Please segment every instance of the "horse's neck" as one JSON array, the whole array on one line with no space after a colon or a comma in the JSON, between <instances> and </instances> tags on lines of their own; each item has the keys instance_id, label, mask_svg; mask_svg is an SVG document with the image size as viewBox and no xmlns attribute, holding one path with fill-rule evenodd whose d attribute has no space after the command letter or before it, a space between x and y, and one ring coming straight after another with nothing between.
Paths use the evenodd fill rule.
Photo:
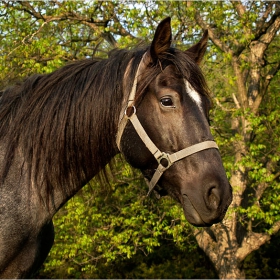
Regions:
<instances>
[{"instance_id":1,"label":"horse's neck","mask_svg":"<svg viewBox=\"0 0 280 280\"><path fill-rule=\"evenodd\" d=\"M15 154L13 162L8 171L3 183L0 187L1 188L0 192L11 192L13 197L18 196L18 200L27 200L25 205L33 205L32 208L40 209L40 215L43 215L43 219L49 219L72 197L84 186L103 169L104 169L106 165L118 152L116 145L113 141L112 144L112 150L108 153L103 153L103 147L97 145L96 149L94 149L95 153L92 155L86 155L95 158L102 158L102 165L89 167L90 171L84 177L83 181L78 182L74 182L69 178L67 195L63 190L63 189L56 186L56 182L49 182L42 176L41 185L36 184L32 178L32 172L31 173L31 181L29 175L29 168L25 160L24 156L20 151L20 146ZM2 141L0 144L0 171L4 168L7 159L5 158L6 146ZM71 167L78 172L83 172L78 164L78 166ZM48 193L47 188L52 188L52 194ZM104 137L106 137L106 132L104 132Z\"/></svg>"},{"instance_id":2,"label":"horse's neck","mask_svg":"<svg viewBox=\"0 0 280 280\"><path fill-rule=\"evenodd\" d=\"M130 67L128 67L122 80L125 81L123 85L122 92L117 93L118 98L114 99L120 101L113 110L106 108L107 116L95 114L100 108L97 103L90 108L96 108L96 110L91 110L93 116L90 116L90 121L86 127L86 131L92 131L93 135L84 137L85 140L76 154L78 159L75 162L75 152L72 146L73 154L70 159L63 161L63 155L69 151L62 152L59 156L62 161L53 161L53 155L46 157L46 161L42 152L36 156L41 160L38 164L43 164L41 169L36 169L37 163L26 163L27 159L24 155L20 153L22 143L19 144L15 157L17 164L12 163L8 175L12 173L13 169L17 169L21 177L17 176L11 176L12 188L17 188L18 181L29 176L30 180L26 179L23 188L26 192L30 191L38 193L38 197L42 197L48 201L45 207L50 209L51 216L68 200L74 195L87 183L104 168L107 163L119 152L116 143L115 137L117 133L118 125L117 121L126 104L129 93L129 86L127 82L129 74ZM71 180L71 176L75 176L75 172L83 175L81 180L75 179ZM82 130L78 131L80 125L76 125L77 131L74 133L79 133L82 138L84 134ZM94 145L93 149L83 150L85 145ZM36 178L37 174L41 176L39 184L32 178ZM77 135L67 135L67 139L74 139ZM60 175L66 178L64 184L59 179ZM64 188L60 186L66 184L68 192L63 192ZM85 161L86 157L90 157L91 163L89 164ZM45 173L51 173L54 169L54 176L49 176ZM44 147L48 147L52 148L49 143L44 143ZM50 144L56 148L61 146L54 143ZM5 155L0 165L5 165ZM45 169L45 166L50 166L50 161L52 165L49 169ZM33 141L36 142L37 138L33 134ZM85 172L81 166L87 166ZM5 147L2 146L2 151L6 151ZM25 147L25 153L30 152ZM30 176L30 168L35 168L31 172ZM99 127L97 132L95 125ZM80 124L85 122L81 119ZM47 190L53 189L51 193ZM96 165L95 160L98 162ZM70 125L68 121L67 125Z\"/></svg>"},{"instance_id":3,"label":"horse's neck","mask_svg":"<svg viewBox=\"0 0 280 280\"><path fill-rule=\"evenodd\" d=\"M90 157L94 164L87 164L88 170L88 174L85 174L85 178L81 181L76 184L70 185L71 193L67 196L66 196L58 190L56 191L55 198L55 203L56 207L60 207L66 202L74 195L83 187L94 177L100 172L103 172L106 165L111 161L113 157L119 153L119 150L117 146L116 139L118 128L118 122L122 111L123 112L126 105L125 102L128 98L124 96L130 94L126 88L122 88L121 92L118 92L119 98L120 103L116 104L114 109L107 110L107 114L105 116L101 114L102 118L97 112L92 117L92 129L91 127L92 134L90 143L92 148L90 154L87 154L83 157ZM85 162L81 162L79 165L74 168L75 172L83 172L81 167ZM96 125L96 119L104 124L95 126L94 122ZM96 108L100 109L96 103Z\"/></svg>"},{"instance_id":4,"label":"horse's neck","mask_svg":"<svg viewBox=\"0 0 280 280\"><path fill-rule=\"evenodd\" d=\"M77 184L71 184L70 182L70 192L66 195L61 189L55 188L51 200L50 199L48 203L50 210L51 208L54 215L69 199L70 199L86 185L93 178L101 172L105 167L105 165L99 169L93 169L91 175L87 177L84 181L82 181ZM114 156L113 154L112 157L107 159L107 163L111 162L110 161Z\"/></svg>"},{"instance_id":5,"label":"horse's neck","mask_svg":"<svg viewBox=\"0 0 280 280\"><path fill-rule=\"evenodd\" d=\"M101 172L103 172L106 166L118 152L118 150L116 149L112 149L112 153L104 155L102 151L102 147L98 147L94 155L88 155L94 157L92 158L96 158L103 157L102 164L103 165L96 166L92 166L90 172L85 176L83 180L78 182L74 183L70 180L69 185L69 191L67 195L60 189L62 188L56 188L52 189L54 190L52 197L49 197L48 207L53 210L53 214L54 214L71 198L88 183L93 178ZM83 172L79 166L76 167L76 172ZM115 146L115 143L112 143L112 146Z\"/></svg>"}]
</instances>

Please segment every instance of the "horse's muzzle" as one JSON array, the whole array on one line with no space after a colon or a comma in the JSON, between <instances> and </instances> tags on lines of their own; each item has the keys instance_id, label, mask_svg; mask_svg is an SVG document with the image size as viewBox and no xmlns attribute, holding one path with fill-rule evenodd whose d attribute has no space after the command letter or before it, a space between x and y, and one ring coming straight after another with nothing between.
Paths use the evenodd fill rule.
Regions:
<instances>
[{"instance_id":1,"label":"horse's muzzle","mask_svg":"<svg viewBox=\"0 0 280 280\"><path fill-rule=\"evenodd\" d=\"M224 193L222 198L218 190L213 186L208 189L203 199L199 201L195 200L195 201L186 194L183 194L182 204L184 212L186 218L192 225L200 227L207 227L217 223L221 222L225 216L227 210L232 201L232 189L229 184L229 192L226 197ZM204 204L203 206L200 204Z\"/></svg>"}]
</instances>

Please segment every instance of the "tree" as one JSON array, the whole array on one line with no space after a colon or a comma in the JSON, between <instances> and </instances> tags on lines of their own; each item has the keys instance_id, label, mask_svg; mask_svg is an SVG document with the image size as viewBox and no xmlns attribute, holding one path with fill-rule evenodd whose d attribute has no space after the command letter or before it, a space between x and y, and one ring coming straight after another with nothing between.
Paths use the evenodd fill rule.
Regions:
<instances>
[{"instance_id":1,"label":"tree","mask_svg":"<svg viewBox=\"0 0 280 280\"><path fill-rule=\"evenodd\" d=\"M109 51L116 47L125 47L146 42L160 20L172 13L173 41L177 46L193 44L204 30L208 28L210 37L209 52L204 64L204 71L214 96L212 115L213 132L220 147L227 172L234 191L234 200L224 222L207 229L193 229L197 242L213 263L220 278L241 278L246 276L241 264L247 256L269 240L271 236L279 231L280 223L279 207L280 171L279 118L280 114L279 85L279 39L280 13L279 2L275 1L268 2L264 1L256 2L239 1L195 2L190 1L121 3L117 1L88 3L67 1L30 2L22 1L1 1L0 37L1 41L0 84L1 88L17 78L26 76L36 72L47 73L63 65L68 61L95 56L106 57ZM87 261L95 259L101 256L109 260L114 256L130 256L134 254L133 247L127 240L126 233L138 230L142 223L138 219L134 228L128 208L119 201L107 200L109 212L105 214L110 225L118 222L117 229L102 230L103 225L99 223L99 230L95 232L96 223L100 222L96 211L104 211L103 201L96 199L96 203L89 214L93 217L92 228L81 238L86 229L80 229L80 239L73 238L75 232L71 232L70 240L80 243L80 248L74 248L71 254L71 246L66 246L75 261L81 262L80 253L92 239L85 239L97 232L104 246L100 252L97 247L92 246ZM149 215L151 209L162 208L145 224L150 232L157 232L158 236L143 235L145 247L136 247L140 250L150 248L151 252L163 242L161 238L169 238L175 234L177 243L183 245L179 238L185 238L187 243L190 229L181 219L179 210L171 205L169 199L162 202L149 202L146 210L141 209L144 204L138 204L129 196L129 202L135 213ZM57 219L63 226L63 220L76 215L72 211ZM77 197L76 208L83 209L86 200ZM109 255L102 255L110 244L112 248ZM177 217L178 226L167 229ZM134 183L128 182L127 189L135 188ZM132 226L125 227L125 217ZM89 264L88 270L94 269L93 263ZM121 214L124 218L117 217L113 214ZM61 253L58 248L53 256ZM119 241L114 240L114 236L119 236ZM149 246L148 242L155 242Z\"/></svg>"},{"instance_id":2,"label":"tree","mask_svg":"<svg viewBox=\"0 0 280 280\"><path fill-rule=\"evenodd\" d=\"M232 1L218 3L218 6L208 5L203 5L203 13L200 4L194 2L192 6L195 10L194 16L198 25L203 29L208 29L210 38L216 48L216 52L222 54L223 61L219 65L230 65L228 72L229 76L223 80L231 86L225 86L226 90L216 92L216 103L222 110L222 114L217 113L214 117L225 120L223 129L220 122L216 124L219 128L220 136L217 135L221 148L230 160L226 162L234 192L233 202L227 218L221 223L208 229L194 230L199 245L206 253L212 261L219 273L219 278L242 278L246 275L241 269L242 261L252 252L268 241L280 228L279 195L280 186L279 181L279 161L280 157L279 140L279 99L277 82L279 81L279 53L278 49L280 21L280 7L279 2L250 2Z\"/></svg>"}]
</instances>

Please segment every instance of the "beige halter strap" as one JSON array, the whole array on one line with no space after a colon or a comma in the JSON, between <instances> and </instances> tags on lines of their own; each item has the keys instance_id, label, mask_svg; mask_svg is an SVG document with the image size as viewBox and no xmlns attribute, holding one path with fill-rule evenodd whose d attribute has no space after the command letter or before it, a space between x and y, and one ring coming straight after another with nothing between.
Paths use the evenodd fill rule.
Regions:
<instances>
[{"instance_id":1,"label":"beige halter strap","mask_svg":"<svg viewBox=\"0 0 280 280\"><path fill-rule=\"evenodd\" d=\"M141 124L136 114L136 109L134 105L137 83L137 79L140 73L139 69L143 61L146 54L144 54L141 60L136 73L133 84L131 92L129 96L127 105L121 118L119 123L116 141L118 147L121 152L120 144L122 135L128 121L129 120L132 124L134 128L145 145L148 149L153 155L159 164L150 182L146 181L149 187L148 196L156 185L165 170L167 170L173 163L200 151L207 149L213 148L218 149L217 144L213 141L206 141L190 146L172 154L165 153L160 151L147 134L145 130ZM132 114L128 116L127 111L128 108L133 109Z\"/></svg>"}]
</instances>

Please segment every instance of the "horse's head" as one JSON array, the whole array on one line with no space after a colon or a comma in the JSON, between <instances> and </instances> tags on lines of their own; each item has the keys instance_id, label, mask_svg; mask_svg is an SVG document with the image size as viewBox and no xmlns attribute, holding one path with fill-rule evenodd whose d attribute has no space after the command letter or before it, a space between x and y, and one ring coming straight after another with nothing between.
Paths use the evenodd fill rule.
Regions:
<instances>
[{"instance_id":1,"label":"horse's head","mask_svg":"<svg viewBox=\"0 0 280 280\"><path fill-rule=\"evenodd\" d=\"M232 192L224 170L219 152L211 134L208 119L210 103L206 85L198 65L202 58L206 49L208 37L206 32L201 40L195 45L184 52L179 51L170 47L171 39L170 17L161 22L157 28L152 44L143 56L138 68L133 88L127 102L128 106L120 123L117 142L126 159L131 165L140 169L146 178L150 181L149 187L162 194L167 193L182 204L187 220L195 226L209 226L222 220L232 199Z\"/></svg>"}]
</instances>

